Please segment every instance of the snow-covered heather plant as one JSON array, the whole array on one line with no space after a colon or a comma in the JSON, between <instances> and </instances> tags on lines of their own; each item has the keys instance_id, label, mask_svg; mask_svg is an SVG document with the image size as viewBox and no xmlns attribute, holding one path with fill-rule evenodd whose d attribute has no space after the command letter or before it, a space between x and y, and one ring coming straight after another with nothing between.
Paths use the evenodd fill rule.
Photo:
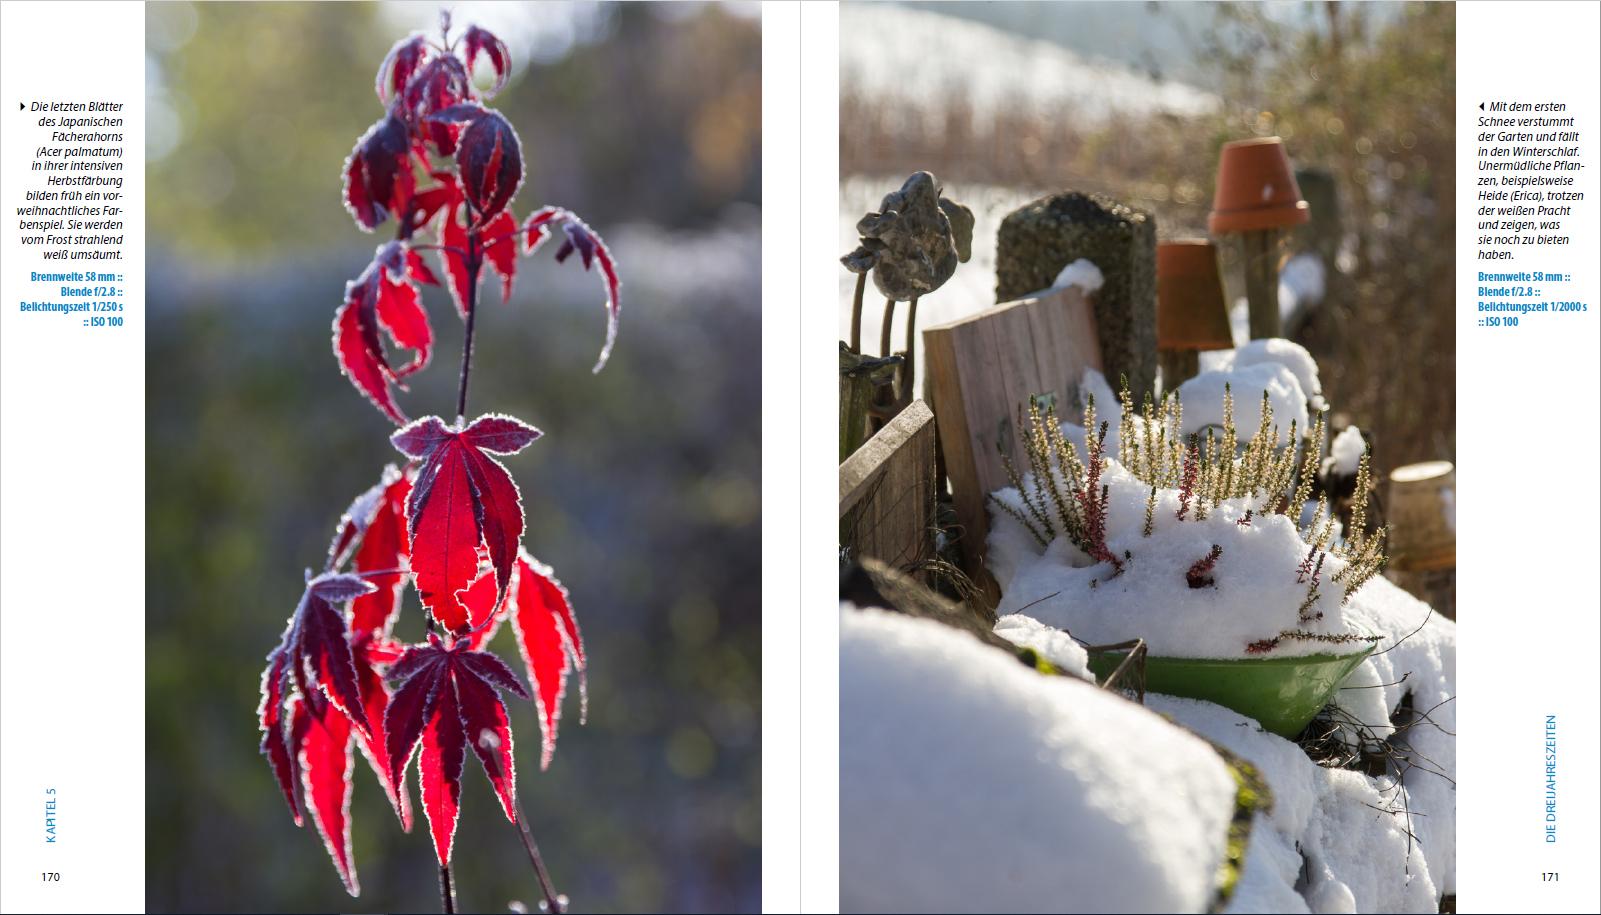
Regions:
<instances>
[{"instance_id":1,"label":"snow-covered heather plant","mask_svg":"<svg viewBox=\"0 0 1601 915\"><path fill-rule=\"evenodd\" d=\"M436 35L414 34L397 43L378 68L376 92L384 114L359 140L344 167L344 204L360 228L369 232L392 220L395 238L378 246L373 261L349 284L333 322L333 350L340 368L362 394L399 428L389 439L407 461L385 467L377 483L353 501L341 519L320 573L307 572L305 591L263 673L259 711L261 747L298 826L309 813L349 894L359 895L350 823L354 750L359 747L407 832L414 819L405 777L415 756L423 807L438 861L444 910L455 910L451 863L466 751L477 756L534 869L548 912L565 908L540 858L516 790L513 736L501 691L534 701L542 733L541 768L550 765L568 678L577 673L582 714L586 660L567 591L521 544L526 524L519 489L497 457L518 453L542 434L519 418L493 413L466 420L480 277L486 264L501 280L502 300L510 299L519 250L530 255L560 228L559 263L576 252L586 270L597 265L606 292L607 334L595 372L605 364L617 334L619 280L612 255L598 236L569 211L546 205L519 223L509 208L525 176L520 140L505 117L484 105L507 81L510 63L505 43L476 25L454 35L447 12ZM453 420L431 415L410 422L395 398L403 379L429 364L434 337L418 286L442 284L422 252L433 252L466 332ZM392 634L408 583L414 585L426 618L424 640L406 645ZM532 691L486 646L502 622L510 623ZM401 367L391 362L379 333L413 356ZM488 88L475 86L474 67L487 65Z\"/></svg>"},{"instance_id":2,"label":"snow-covered heather plant","mask_svg":"<svg viewBox=\"0 0 1601 915\"><path fill-rule=\"evenodd\" d=\"M1115 461L1129 476L1148 488L1141 534L1148 539L1157 525L1158 503L1169 505L1176 521L1203 522L1221 506L1229 506L1239 528L1273 515L1287 515L1308 551L1293 573L1306 592L1294 614L1299 628L1287 628L1276 637L1250 641L1246 653L1263 653L1288 638L1337 644L1366 638L1350 634L1306 631L1305 626L1323 618L1317 607L1325 581L1322 571L1327 556L1342 560L1328 581L1343 586L1342 604L1384 568L1386 530L1367 533L1365 509L1372 487L1369 452L1360 458L1351 528L1342 534L1324 496L1309 514L1306 510L1327 437L1324 415L1318 412L1309 435L1299 439L1293 418L1286 437L1274 422L1270 400L1264 391L1258 427L1242 447L1235 424L1232 391L1225 387L1222 428L1209 427L1204 443L1195 433L1182 440L1183 408L1176 394L1135 407L1126 383L1122 388ZM1043 549L1062 536L1091 560L1111 566L1108 579L1121 575L1138 554L1126 548L1118 556L1108 544L1107 522L1112 493L1101 480L1108 466L1108 422L1097 422L1093 395L1083 411L1083 454L1058 420L1054 406L1032 398L1028 406L1024 447L1028 467L1022 471L1003 448L1001 458L1018 497L1015 501L990 494L990 502L1022 525ZM1216 586L1213 571L1223 551L1219 544L1184 568L1184 579L1191 589Z\"/></svg>"}]
</instances>

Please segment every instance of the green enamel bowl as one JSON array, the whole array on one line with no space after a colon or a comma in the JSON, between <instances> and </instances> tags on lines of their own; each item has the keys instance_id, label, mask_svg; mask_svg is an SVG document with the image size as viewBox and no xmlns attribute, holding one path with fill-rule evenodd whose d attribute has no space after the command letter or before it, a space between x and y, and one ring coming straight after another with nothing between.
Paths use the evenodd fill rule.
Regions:
<instances>
[{"instance_id":1,"label":"green enamel bowl","mask_svg":"<svg viewBox=\"0 0 1601 915\"><path fill-rule=\"evenodd\" d=\"M1333 696L1345 679L1377 646L1373 644L1358 652L1344 655L1322 654L1282 658L1210 659L1147 656L1145 689L1149 692L1210 701L1257 720L1268 731L1293 740ZM1100 680L1110 675L1126 656L1126 652L1092 653L1089 666Z\"/></svg>"}]
</instances>

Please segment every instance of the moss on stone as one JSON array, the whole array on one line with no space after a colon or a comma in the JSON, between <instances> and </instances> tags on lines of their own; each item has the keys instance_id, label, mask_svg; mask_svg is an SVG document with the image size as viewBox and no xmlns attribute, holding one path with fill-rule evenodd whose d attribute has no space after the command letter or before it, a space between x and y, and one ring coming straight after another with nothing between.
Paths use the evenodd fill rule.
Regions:
<instances>
[{"instance_id":1,"label":"moss on stone","mask_svg":"<svg viewBox=\"0 0 1601 915\"><path fill-rule=\"evenodd\" d=\"M997 242L997 302L1010 301L1050 287L1063 268L1081 257L1094 263L1106 278L1103 287L1092 296L1106 377L1126 375L1133 390L1152 390L1156 368L1156 294L1155 273L1156 227L1153 215L1102 196L1068 192L1037 199L1006 216L1000 227Z\"/></svg>"}]
</instances>

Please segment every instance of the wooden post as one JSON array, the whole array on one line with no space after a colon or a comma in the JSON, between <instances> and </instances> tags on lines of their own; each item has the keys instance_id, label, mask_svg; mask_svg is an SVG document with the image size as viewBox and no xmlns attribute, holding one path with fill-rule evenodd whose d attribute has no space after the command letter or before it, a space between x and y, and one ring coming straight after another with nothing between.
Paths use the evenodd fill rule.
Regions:
<instances>
[{"instance_id":1,"label":"wooden post","mask_svg":"<svg viewBox=\"0 0 1601 915\"><path fill-rule=\"evenodd\" d=\"M964 571L996 600L999 594L984 567L988 493L1009 484L997 445L1005 446L1014 455L1023 455L1022 429L1017 428L1018 409L1033 395L1054 394L1059 404L1071 403L1086 368L1102 369L1094 308L1077 287L999 305L976 315L923 330L927 385L939 426L940 447L960 524Z\"/></svg>"},{"instance_id":2,"label":"wooden post","mask_svg":"<svg viewBox=\"0 0 1601 915\"><path fill-rule=\"evenodd\" d=\"M1390 475L1387 496L1387 506L1391 529L1389 548L1392 560L1385 574L1398 585L1431 605L1437 612L1455 620L1455 486L1454 465L1442 459L1395 468Z\"/></svg>"},{"instance_id":3,"label":"wooden post","mask_svg":"<svg viewBox=\"0 0 1601 915\"><path fill-rule=\"evenodd\" d=\"M936 433L934 416L927 403L919 399L908 406L839 466L840 547L852 561L871 556L901 570L909 570L921 581L927 576L918 566L933 555L936 499L935 474Z\"/></svg>"},{"instance_id":4,"label":"wooden post","mask_svg":"<svg viewBox=\"0 0 1601 915\"><path fill-rule=\"evenodd\" d=\"M1246 296L1249 310L1249 331L1251 339L1277 338L1283 335L1278 293L1279 277L1279 230L1268 229L1241 233Z\"/></svg>"},{"instance_id":5,"label":"wooden post","mask_svg":"<svg viewBox=\"0 0 1601 915\"><path fill-rule=\"evenodd\" d=\"M1199 351L1191 349L1185 350L1159 350L1158 354L1162 380L1162 389L1164 393L1175 391L1185 381L1199 374Z\"/></svg>"},{"instance_id":6,"label":"wooden post","mask_svg":"<svg viewBox=\"0 0 1601 915\"><path fill-rule=\"evenodd\" d=\"M1388 515L1392 530L1389 551L1393 557L1391 565L1398 569L1417 571L1455 568L1455 486L1454 467L1450 461L1430 461L1396 468L1391 472L1388 490Z\"/></svg>"}]
</instances>

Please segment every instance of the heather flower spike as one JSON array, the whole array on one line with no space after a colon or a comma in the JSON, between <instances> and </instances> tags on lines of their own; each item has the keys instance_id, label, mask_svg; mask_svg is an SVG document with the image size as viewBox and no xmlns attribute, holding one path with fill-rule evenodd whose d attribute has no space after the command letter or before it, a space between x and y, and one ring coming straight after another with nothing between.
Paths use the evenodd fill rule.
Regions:
<instances>
[{"instance_id":1,"label":"heather flower spike","mask_svg":"<svg viewBox=\"0 0 1601 915\"><path fill-rule=\"evenodd\" d=\"M360 894L350 816L358 749L408 832L414 819L403 777L415 758L447 910L454 904L450 872L463 764L468 746L479 760L508 819L519 825L549 912L564 909L522 820L516 792L514 743L502 691L533 702L541 731L541 768L550 766L568 680L577 673L581 724L587 662L568 592L523 546L526 520L517 483L499 458L517 454L542 433L516 417L493 413L465 422L479 286L486 268L500 279L502 299L510 300L519 253L532 253L559 225L564 235L557 262L577 254L586 270L598 265L607 293L608 331L597 372L609 356L616 336L618 275L611 253L594 231L570 211L547 206L522 223L510 209L526 176L521 143L509 120L483 103L504 87L511 71L508 48L490 32L473 25L453 41L447 12L437 36L416 33L394 44L377 70L374 89L384 112L357 142L343 169L342 202L364 232L393 220L395 231L347 287L332 321L332 347L338 366L362 396L400 428L390 438L407 462L386 466L375 483L352 500L335 527L321 574L307 573L304 591L263 671L257 715L262 753L297 826L308 813L347 892ZM454 410L412 422L397 400L407 377L429 367L436 341L422 294L423 286L444 286L467 328ZM395 638L396 621L412 587L426 612L426 641L408 645ZM532 691L487 647L504 621L510 624ZM480 94L471 78L476 66L492 71L493 82ZM440 271L431 266L422 251L438 251Z\"/></svg>"}]
</instances>

